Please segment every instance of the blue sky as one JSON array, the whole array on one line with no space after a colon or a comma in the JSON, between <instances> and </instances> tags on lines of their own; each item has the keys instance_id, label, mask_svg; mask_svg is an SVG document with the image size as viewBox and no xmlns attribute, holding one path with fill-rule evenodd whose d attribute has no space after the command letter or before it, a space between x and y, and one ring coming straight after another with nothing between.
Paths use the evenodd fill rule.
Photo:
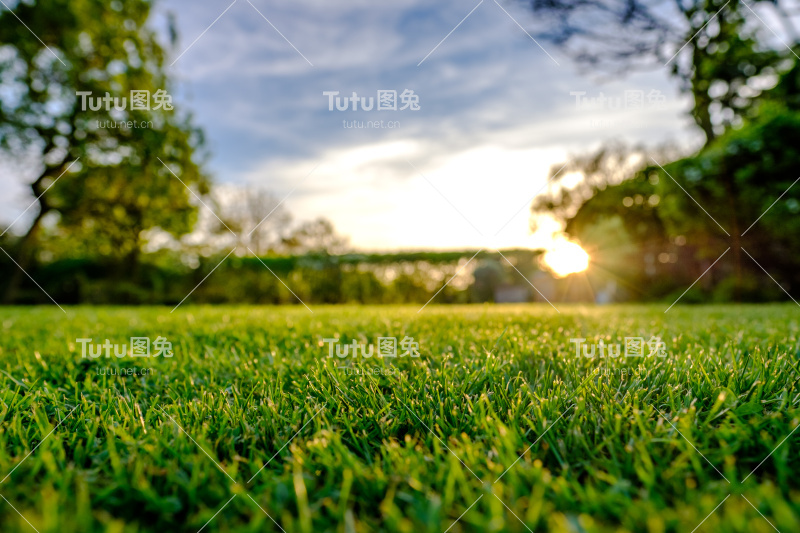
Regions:
<instances>
[{"instance_id":1,"label":"blue sky","mask_svg":"<svg viewBox=\"0 0 800 533\"><path fill-rule=\"evenodd\" d=\"M689 103L679 95L665 68L600 83L598 77L583 74L551 44L540 40L544 52L517 24L530 28L532 16L520 2L400 0L386 3L361 0L314 1L216 0L200 2L165 0L158 6L153 23L163 26L165 12L173 12L180 36L171 71L177 81L176 104L192 112L205 131L212 156L208 167L217 182L265 187L281 199L293 189L284 206L299 220L327 216L354 246L366 250L530 246L527 204L547 180L550 167L572 154L583 153L611 139L625 139L652 145L668 140L685 140L694 136L685 113ZM379 89L412 90L419 96L419 111L329 111L326 90L374 97ZM626 90L661 91L665 98L663 108L608 110L576 109L575 91L621 99ZM344 129L343 121L396 121L395 128ZM14 190L12 212L25 207L21 185ZM441 43L442 39L474 9L471 15Z\"/></svg>"}]
</instances>

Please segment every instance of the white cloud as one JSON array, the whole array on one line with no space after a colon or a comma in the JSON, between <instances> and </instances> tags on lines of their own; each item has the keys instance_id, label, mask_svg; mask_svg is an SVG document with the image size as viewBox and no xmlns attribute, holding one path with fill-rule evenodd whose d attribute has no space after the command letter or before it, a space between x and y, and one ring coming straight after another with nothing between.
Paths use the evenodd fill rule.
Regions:
<instances>
[{"instance_id":1,"label":"white cloud","mask_svg":"<svg viewBox=\"0 0 800 533\"><path fill-rule=\"evenodd\" d=\"M299 186L286 205L297 218L327 217L359 247L382 249L432 247L455 248L495 244L478 236L471 226L406 163L411 160L484 234L491 235L542 186L551 166L573 153L583 153L611 139L621 138L650 145L685 134L687 102L678 97L666 71L633 75L602 85L578 74L550 43L541 43L562 64L558 68L493 1L485 2L417 68L417 64L475 6L456 0L433 4L425 0L398 0L387 4L366 0L300 0L250 0L315 66L311 67L245 0L240 0L174 65L184 90L175 103L193 111L207 135L213 154L211 166L220 182L260 184L280 197ZM374 95L376 90L413 88L420 97L421 110L385 114L328 112L325 90ZM157 6L160 26L168 9L176 14L181 37L177 53L183 52L232 1L196 2L169 0ZM662 90L667 98L665 110L575 111L573 91L621 96L626 89ZM528 207L523 208L499 237L502 245L527 245ZM399 120L400 129L343 130L342 120L377 120ZM533 16L522 8L510 12L524 26ZM305 181L300 183L316 164L320 168Z\"/></svg>"}]
</instances>

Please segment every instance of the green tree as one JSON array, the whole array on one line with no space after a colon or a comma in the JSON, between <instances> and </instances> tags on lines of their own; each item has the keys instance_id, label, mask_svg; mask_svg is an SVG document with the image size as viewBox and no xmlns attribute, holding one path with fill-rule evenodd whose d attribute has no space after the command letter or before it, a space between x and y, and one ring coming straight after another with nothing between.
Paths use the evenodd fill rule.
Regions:
<instances>
[{"instance_id":1,"label":"green tree","mask_svg":"<svg viewBox=\"0 0 800 533\"><path fill-rule=\"evenodd\" d=\"M725 133L696 154L667 165L664 169L675 179L662 179L662 194L665 200L660 210L669 234L685 234L690 241L704 241L717 257L729 246L733 259L734 295L738 297L745 287L755 288L747 272L763 277L761 266L777 279L795 286L800 285L800 259L795 251L800 247L800 189L797 185L800 166L800 153L795 140L800 137L800 113L786 108L785 104L770 102L760 106L759 112L742 127ZM689 195L708 208L708 216L695 205Z\"/></svg>"},{"instance_id":2,"label":"green tree","mask_svg":"<svg viewBox=\"0 0 800 533\"><path fill-rule=\"evenodd\" d=\"M572 162L572 169L586 176L576 188L563 187L536 200L533 211L555 215L563 223L566 232L577 237L592 254L592 263L624 278L630 285L647 289L645 296L657 296L670 288L662 279L685 284L695 281L725 250L730 249L728 257L704 281L728 279L726 286L734 299L757 299L775 288L761 270L762 266L788 290L800 285L800 259L795 252L800 246L800 189L799 184L800 152L795 141L800 135L800 112L796 89L800 80L800 67L785 74L776 88L765 95L741 127L731 129L691 156L679 158L667 154L655 155L656 160L673 161L662 168L644 158L644 153L628 148L605 149ZM636 248L636 253L625 255L618 252L629 243ZM613 232L604 225L615 219L623 227ZM609 264L616 264L623 269L610 269ZM595 236L605 239L601 244Z\"/></svg>"},{"instance_id":3,"label":"green tree","mask_svg":"<svg viewBox=\"0 0 800 533\"><path fill-rule=\"evenodd\" d=\"M202 133L191 125L191 117L162 104L158 110L154 95L170 95L169 80L164 66L165 52L155 32L148 25L152 4L149 0L39 0L27 3L8 4L15 11L0 11L0 85L5 95L0 106L0 157L26 157L40 167L30 187L39 209L27 231L16 243L17 262L25 269L35 258L34 251L49 246L58 253L78 253L110 258L130 271L138 264L143 231L157 227L177 236L191 230L197 213L186 188L171 172L187 185L205 193L208 181L201 168ZM148 91L151 96L150 109L134 110L130 98L133 91ZM109 96L112 103L93 110L86 93L95 98ZM20 271L10 280L5 299L11 299L20 280ZM125 97L126 109L115 109L114 103L121 104Z\"/></svg>"},{"instance_id":4,"label":"green tree","mask_svg":"<svg viewBox=\"0 0 800 533\"><path fill-rule=\"evenodd\" d=\"M659 213L662 198L658 190L659 177L648 170L647 159L648 153L659 159L670 160L676 157L674 149L663 147L657 154L641 148L616 144L599 149L594 153L574 158L561 173L551 193L539 196L534 202L533 211L538 216L548 215L555 218L568 234L576 238L591 257L591 275L601 283L613 280L631 299L647 299L661 296L673 289L680 279L670 278L670 283L660 282L665 276L663 262L658 262L661 253L676 253L673 236L669 235ZM569 174L579 173L584 178L574 185L567 185Z\"/></svg>"},{"instance_id":5,"label":"green tree","mask_svg":"<svg viewBox=\"0 0 800 533\"><path fill-rule=\"evenodd\" d=\"M694 274L698 265L730 248L737 296L743 283L746 245L757 243L766 248L770 242L786 244L787 236L776 227L771 234L768 221L748 234L748 227L765 209L768 194L774 201L792 183L787 166L796 165L795 150L791 145L800 88L794 51L772 48L773 36L754 11L771 8L796 49L795 35L782 1L770 0L745 3L720 0L685 0L667 4L658 0L588 0L579 4L558 0L532 0L532 7L546 22L560 22L544 34L582 65L621 71L641 66L669 65L670 71L692 98L691 115L707 141L698 153L689 157L652 157L641 150L623 150L620 159L641 155L635 169L625 168L624 178L592 167L592 159L609 162L603 151L578 160L587 179L578 188L563 187L533 205L535 214L550 210L571 231L581 231L588 221L618 214L626 200L657 197L662 201L651 210L651 221L641 219L635 205L626 206L625 233L637 243L661 241L669 265L676 238L686 239L693 245L695 268L687 269ZM784 209L793 207L793 195L786 195ZM644 188L634 194L629 188L638 181ZM661 268L655 269L664 277L675 276ZM714 216L707 216L694 201L708 209Z\"/></svg>"}]
</instances>

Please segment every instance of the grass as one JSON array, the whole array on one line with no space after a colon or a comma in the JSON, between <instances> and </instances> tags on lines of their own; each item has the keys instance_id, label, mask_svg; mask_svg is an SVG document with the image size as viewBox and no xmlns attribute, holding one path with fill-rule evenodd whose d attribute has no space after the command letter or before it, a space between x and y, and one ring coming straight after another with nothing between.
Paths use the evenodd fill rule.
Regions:
<instances>
[{"instance_id":1,"label":"grass","mask_svg":"<svg viewBox=\"0 0 800 533\"><path fill-rule=\"evenodd\" d=\"M14 532L251 532L274 531L299 532L457 532L461 531L650 532L763 532L800 530L799 432L800 314L793 305L674 307L666 316L662 307L628 306L598 307L511 306L427 307L420 315L411 307L315 307L313 315L301 307L182 307L172 314L165 308L68 308L66 316L55 307L0 309L0 496L0 530ZM323 337L374 344L378 336L413 337L419 344L420 358L329 359ZM82 358L78 337L124 344L131 336L160 336L173 342L173 358ZM620 344L626 336L661 336L669 353L666 358L577 358L571 337ZM151 367L146 376L98 375L108 368Z\"/></svg>"}]
</instances>

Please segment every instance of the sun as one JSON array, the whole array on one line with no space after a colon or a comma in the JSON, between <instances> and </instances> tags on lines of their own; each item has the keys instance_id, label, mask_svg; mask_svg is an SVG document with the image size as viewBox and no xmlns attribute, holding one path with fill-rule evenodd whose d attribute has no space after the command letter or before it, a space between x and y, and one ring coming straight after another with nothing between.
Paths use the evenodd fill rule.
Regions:
<instances>
[{"instance_id":1,"label":"sun","mask_svg":"<svg viewBox=\"0 0 800 533\"><path fill-rule=\"evenodd\" d=\"M565 277L571 274L585 271L589 265L590 258L587 252L576 243L566 240L561 240L555 244L552 248L545 252L543 259L544 264L558 277Z\"/></svg>"}]
</instances>

